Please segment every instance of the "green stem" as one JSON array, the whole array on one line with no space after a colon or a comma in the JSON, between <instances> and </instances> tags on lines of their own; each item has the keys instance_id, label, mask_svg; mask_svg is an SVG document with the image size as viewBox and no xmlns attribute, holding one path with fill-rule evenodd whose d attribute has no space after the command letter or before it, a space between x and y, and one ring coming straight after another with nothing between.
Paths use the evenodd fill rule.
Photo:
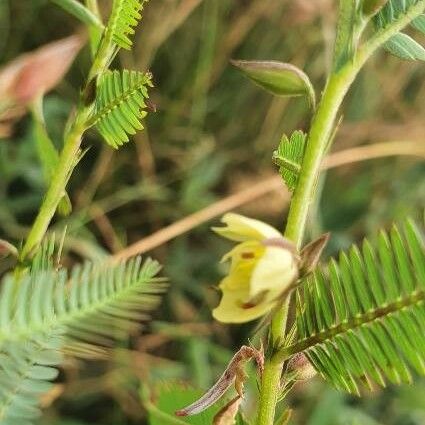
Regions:
<instances>
[{"instance_id":1,"label":"green stem","mask_svg":"<svg viewBox=\"0 0 425 425\"><path fill-rule=\"evenodd\" d=\"M43 238L52 219L60 200L64 196L66 184L75 165L80 148L82 136L86 128L85 123L87 116L87 109L78 114L76 120L65 137L64 146L59 158L58 164L54 173L49 187L41 206L38 214L33 224L24 246L21 252L20 258L22 262L30 255L33 250L37 248Z\"/></svg>"},{"instance_id":2,"label":"green stem","mask_svg":"<svg viewBox=\"0 0 425 425\"><path fill-rule=\"evenodd\" d=\"M354 66L343 67L337 74L332 74L325 88L321 102L311 126L308 142L299 177L299 181L291 203L285 234L285 237L294 241L299 249L302 242L309 210L310 206L313 201L316 186L321 167L322 161L327 150L328 143L334 129L335 120L342 102L358 71L358 68Z\"/></svg>"},{"instance_id":3,"label":"green stem","mask_svg":"<svg viewBox=\"0 0 425 425\"><path fill-rule=\"evenodd\" d=\"M285 233L285 237L295 242L299 248L303 238L309 207L313 200L316 184L320 171L322 161L327 149L329 139L333 132L335 119L341 104L359 68L350 64L331 76L325 89L322 98L312 122L310 133L302 165L298 184L292 199ZM265 366L260 393L260 407L257 425L273 425L277 400L279 392L283 362L272 358ZM274 351L285 329L287 320L288 304L278 311L272 319L271 328L271 337Z\"/></svg>"},{"instance_id":4,"label":"green stem","mask_svg":"<svg viewBox=\"0 0 425 425\"><path fill-rule=\"evenodd\" d=\"M257 422L258 425L274 425L275 410L278 400L280 381L282 370L282 362L276 362L273 358L267 361L266 361L262 378L260 393L260 407Z\"/></svg>"},{"instance_id":5,"label":"green stem","mask_svg":"<svg viewBox=\"0 0 425 425\"><path fill-rule=\"evenodd\" d=\"M80 100L80 104L68 130L65 133L64 142L64 146L60 154L58 163L46 194L20 255L21 264L22 264L40 244L55 213L59 202L65 192L66 185L77 161L83 134L90 125L89 120L92 114L92 104L93 100L91 94L97 76L103 72L108 66L115 52L112 40L104 37L93 60Z\"/></svg>"},{"instance_id":6,"label":"green stem","mask_svg":"<svg viewBox=\"0 0 425 425\"><path fill-rule=\"evenodd\" d=\"M345 96L356 76L370 56L393 35L400 31L425 10L425 0L421 0L395 23L386 28L379 31L362 47L357 51L354 58L330 76L315 114L312 121L305 153L297 186L291 202L285 233L285 237L295 242L299 249L303 240L309 209L314 199L315 191L323 159L329 147L329 142L333 132L337 115ZM276 313L272 320L270 331L272 347L270 357L266 362L261 384L259 411L257 421L257 425L273 425L280 386L281 375L285 358L274 355L286 327L289 299L287 304Z\"/></svg>"}]
</instances>

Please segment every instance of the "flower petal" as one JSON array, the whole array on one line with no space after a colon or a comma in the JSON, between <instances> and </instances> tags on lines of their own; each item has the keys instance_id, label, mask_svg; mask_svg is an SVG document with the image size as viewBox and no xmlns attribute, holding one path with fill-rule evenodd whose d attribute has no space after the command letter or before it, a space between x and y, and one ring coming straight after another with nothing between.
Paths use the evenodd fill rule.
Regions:
<instances>
[{"instance_id":1,"label":"flower petal","mask_svg":"<svg viewBox=\"0 0 425 425\"><path fill-rule=\"evenodd\" d=\"M244 267L240 267L232 273L230 273L225 277L221 281L219 285L220 289L224 292L228 290L242 290L242 289L246 291L246 296L249 297L249 284L253 269L254 269L254 264Z\"/></svg>"},{"instance_id":2,"label":"flower petal","mask_svg":"<svg viewBox=\"0 0 425 425\"><path fill-rule=\"evenodd\" d=\"M249 288L249 281L250 283L252 273L258 261L262 256L266 249L264 245L257 241L246 241L237 245L223 257L222 261L231 260L230 269L227 276L221 281L220 288L224 290L228 289Z\"/></svg>"},{"instance_id":3,"label":"flower petal","mask_svg":"<svg viewBox=\"0 0 425 425\"><path fill-rule=\"evenodd\" d=\"M260 241L264 239L271 238L282 237L279 231L265 223L258 220L253 219L234 213L228 213L223 216L221 221L226 224L226 227L213 227L213 230L220 235L231 240L239 242L254 240Z\"/></svg>"},{"instance_id":4,"label":"flower petal","mask_svg":"<svg viewBox=\"0 0 425 425\"><path fill-rule=\"evenodd\" d=\"M223 291L223 295L219 305L212 312L214 319L223 323L245 323L256 319L264 315L272 309L274 303L266 303L262 302L255 306L248 308L243 308L243 301L249 297L248 288L245 289L235 290L227 290Z\"/></svg>"},{"instance_id":5,"label":"flower petal","mask_svg":"<svg viewBox=\"0 0 425 425\"><path fill-rule=\"evenodd\" d=\"M246 241L236 245L232 250L231 250L226 254L223 257L221 261L223 262L229 260L231 261L230 271L236 268L240 265L244 265L257 262L261 258L265 251L266 247L261 243L257 241Z\"/></svg>"},{"instance_id":6,"label":"flower petal","mask_svg":"<svg viewBox=\"0 0 425 425\"><path fill-rule=\"evenodd\" d=\"M254 297L264 291L268 291L267 298L269 301L275 298L287 288L298 276L298 267L296 259L290 250L276 246L268 246L260 260L257 263L252 273L250 284L250 297Z\"/></svg>"}]
</instances>

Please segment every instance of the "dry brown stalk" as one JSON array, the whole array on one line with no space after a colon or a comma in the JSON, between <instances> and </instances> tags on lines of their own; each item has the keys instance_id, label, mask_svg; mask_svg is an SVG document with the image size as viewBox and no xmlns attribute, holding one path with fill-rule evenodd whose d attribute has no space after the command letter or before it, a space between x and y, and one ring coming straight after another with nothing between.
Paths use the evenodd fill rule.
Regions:
<instances>
[{"instance_id":1,"label":"dry brown stalk","mask_svg":"<svg viewBox=\"0 0 425 425\"><path fill-rule=\"evenodd\" d=\"M214 203L205 208L171 224L129 246L111 257L109 260L113 262L125 260L136 255L144 253L153 249L184 233L214 218L255 200L271 192L278 190L285 190L280 176L277 175L272 177L265 179L250 187ZM421 158L425 158L425 145L414 142L393 141L380 143L352 148L330 154L324 162L323 167L325 169L335 168L342 165L378 158L401 155L412 156ZM289 191L287 194L289 200Z\"/></svg>"}]
</instances>

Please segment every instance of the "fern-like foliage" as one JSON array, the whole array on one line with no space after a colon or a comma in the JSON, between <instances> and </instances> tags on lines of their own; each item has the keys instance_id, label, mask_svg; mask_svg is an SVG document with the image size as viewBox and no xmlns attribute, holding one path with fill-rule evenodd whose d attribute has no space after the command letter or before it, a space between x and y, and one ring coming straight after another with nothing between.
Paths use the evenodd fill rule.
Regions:
<instances>
[{"instance_id":1,"label":"fern-like foliage","mask_svg":"<svg viewBox=\"0 0 425 425\"><path fill-rule=\"evenodd\" d=\"M40 395L48 391L52 386L51 380L55 379L58 373L55 366L61 363L62 357L60 350L63 343L61 332L57 332L46 335L41 334L25 342L14 342L3 346L0 351L0 425L28 425L32 423L32 419L37 418L41 413L38 407Z\"/></svg>"},{"instance_id":2,"label":"fern-like foliage","mask_svg":"<svg viewBox=\"0 0 425 425\"><path fill-rule=\"evenodd\" d=\"M120 265L96 265L88 262L73 268L69 274L64 270L56 270L52 268L53 241L47 241L38 253L28 274L17 283L14 276L7 276L2 283L0 297L0 425L28 424L40 413L37 406L39 395L50 389L49 381L57 375L54 366L60 363L61 353L65 351L74 354L97 354L100 348L111 344L112 340L125 337L139 326L139 322L147 319L148 312L155 308L164 289L163 281L156 276L160 268L157 262L149 260L142 263L140 256Z\"/></svg>"},{"instance_id":3,"label":"fern-like foliage","mask_svg":"<svg viewBox=\"0 0 425 425\"><path fill-rule=\"evenodd\" d=\"M301 169L301 165L304 155L307 139L307 135L298 129L291 135L290 139L284 134L277 149L272 156L274 161L279 167L279 171L289 190L293 192L297 184L299 174Z\"/></svg>"},{"instance_id":4,"label":"fern-like foliage","mask_svg":"<svg viewBox=\"0 0 425 425\"><path fill-rule=\"evenodd\" d=\"M415 8L422 8L422 13L425 9L425 2L422 0L389 0L379 13L374 18L377 29L381 30L388 27L411 12ZM405 60L420 60L425 61L425 48L411 37L403 32L399 32L390 38L384 46L389 52L398 57ZM423 15L412 21L412 26L421 32L425 34L424 17Z\"/></svg>"},{"instance_id":5,"label":"fern-like foliage","mask_svg":"<svg viewBox=\"0 0 425 425\"><path fill-rule=\"evenodd\" d=\"M130 49L132 45L132 42L129 36L133 35L135 31L134 28L142 17L142 9L147 0L113 0L113 5L111 14L105 32L106 37L111 39L120 47L126 49Z\"/></svg>"},{"instance_id":6,"label":"fern-like foliage","mask_svg":"<svg viewBox=\"0 0 425 425\"><path fill-rule=\"evenodd\" d=\"M31 262L31 273L35 274L54 269L54 261L56 248L55 235L53 234L44 240L41 244L33 258Z\"/></svg>"},{"instance_id":7,"label":"fern-like foliage","mask_svg":"<svg viewBox=\"0 0 425 425\"><path fill-rule=\"evenodd\" d=\"M62 352L86 356L99 353L99 348L110 344L114 339L127 337L159 302L159 295L164 289L164 284L156 276L160 268L156 261L148 260L143 264L139 257L115 266L86 263L73 269L70 274L63 270L57 271L51 268L53 242L44 243L29 273L17 282L15 276L8 276L2 281L0 297L0 425L28 424L39 415L38 403L39 396L50 388L50 380L55 378L57 372L54 367L60 363Z\"/></svg>"},{"instance_id":8,"label":"fern-like foliage","mask_svg":"<svg viewBox=\"0 0 425 425\"><path fill-rule=\"evenodd\" d=\"M141 258L137 257L125 263L115 266L96 265L89 262L73 268L69 275L66 270L34 272L21 280L16 296L15 291L16 286L12 278L5 279L0 296L0 348L12 342L23 342L40 333L49 333L57 328L64 329L69 340L78 342L82 341L96 345L109 343L111 339L124 337L138 326L138 322L147 318L146 313L155 308L164 289L161 279L155 277L160 268L157 262L149 259L142 264Z\"/></svg>"},{"instance_id":9,"label":"fern-like foliage","mask_svg":"<svg viewBox=\"0 0 425 425\"><path fill-rule=\"evenodd\" d=\"M56 366L61 362L63 352L86 355L97 354L100 347L107 345L114 339L124 337L135 328L140 320L146 319L146 314L156 306L164 286L156 276L160 268L155 261L147 260L143 265L140 256L120 265L108 265L87 263L73 268L69 274L64 270L56 270L54 260L55 244L53 237L44 242L34 258L27 274L17 283L15 276L7 276L2 283L0 297L0 425L20 424L28 425L39 415L38 401L40 395L48 390L57 374Z\"/></svg>"},{"instance_id":10,"label":"fern-like foliage","mask_svg":"<svg viewBox=\"0 0 425 425\"><path fill-rule=\"evenodd\" d=\"M95 114L92 121L110 146L117 148L129 140L128 135L135 134L137 130L141 130L144 128L141 121L147 114L145 101L148 97L148 92L147 87L152 87L152 77L150 73L146 73L125 70L121 72L117 71L107 71L100 78L95 104Z\"/></svg>"},{"instance_id":11,"label":"fern-like foliage","mask_svg":"<svg viewBox=\"0 0 425 425\"><path fill-rule=\"evenodd\" d=\"M374 246L365 240L360 251L355 245L348 253L342 253L337 263L334 259L305 280L297 291L297 317L298 341L285 349L286 355L304 351L318 372L338 388L358 394L360 382L372 389L376 383L384 387L387 380L393 383L411 382L413 370L420 374L425 374L425 252L422 236L412 221L406 221L401 232L395 225L389 234L381 232Z\"/></svg>"}]
</instances>

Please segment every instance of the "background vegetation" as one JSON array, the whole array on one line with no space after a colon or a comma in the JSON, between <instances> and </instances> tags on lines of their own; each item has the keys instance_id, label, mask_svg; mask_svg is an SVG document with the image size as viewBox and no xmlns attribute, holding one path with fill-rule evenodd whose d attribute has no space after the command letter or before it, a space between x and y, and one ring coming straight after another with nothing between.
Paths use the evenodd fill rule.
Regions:
<instances>
[{"instance_id":1,"label":"background vegetation","mask_svg":"<svg viewBox=\"0 0 425 425\"><path fill-rule=\"evenodd\" d=\"M306 101L274 99L242 78L228 63L230 58L282 60L307 70L314 83L322 82L330 60L336 7L332 0L152 0L147 6L132 52L121 52L118 61L131 68L152 71L156 88L152 90L151 100L158 110L147 117L147 130L137 134L133 141L117 153L98 140L94 132L86 142L92 146L80 163L68 189L75 210L69 218L56 218L55 227L59 234L66 224L68 237L64 259L68 265L81 258L98 258L110 252L119 254L123 248L154 233L172 223L229 196L246 191L277 173L269 154L278 144L282 133L306 127ZM116 349L111 358L87 362L68 360L54 390L43 402L47 409L41 424L93 424L112 425L148 423L138 392L140 385L153 396L164 391L165 386L187 384L205 389L219 374L233 352L252 334L253 325L234 328L212 323L210 311L219 298L213 288L222 273L217 261L228 245L209 232L211 220L148 252L166 265L163 274L170 279L170 289L155 317L139 334ZM328 254L351 244L374 229L424 209L425 164L416 157L402 156L368 160L330 170L322 184L322 198L308 230L313 237L324 230L333 232ZM425 88L423 63L403 63L382 52L367 65L346 101L344 122L337 135L335 151L380 142L396 142L402 150L424 145ZM292 424L421 424L425 422L425 383L418 380L415 388L399 387L368 395L362 400L336 393L317 377L310 385L299 385L287 401L297 409ZM45 187L42 171L38 162L30 117L25 115L0 142L0 239L22 240L37 211ZM22 53L79 31L79 22L46 0L0 0L0 58L2 65ZM67 76L45 99L46 120L52 140L58 141L90 60L87 47L81 52ZM245 204L238 211L269 221L278 228L289 198L283 186ZM109 2L99 2L107 10Z\"/></svg>"}]
</instances>

